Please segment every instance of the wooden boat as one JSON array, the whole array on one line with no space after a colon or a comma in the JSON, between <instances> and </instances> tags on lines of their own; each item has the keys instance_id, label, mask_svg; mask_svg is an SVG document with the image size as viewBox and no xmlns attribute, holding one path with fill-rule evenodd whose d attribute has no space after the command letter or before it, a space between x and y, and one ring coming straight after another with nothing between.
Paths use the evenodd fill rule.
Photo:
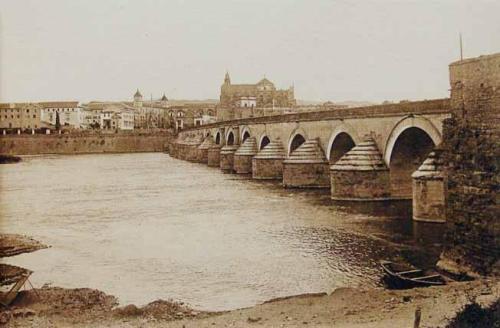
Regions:
<instances>
[{"instance_id":1,"label":"wooden boat","mask_svg":"<svg viewBox=\"0 0 500 328\"><path fill-rule=\"evenodd\" d=\"M383 281L388 288L395 289L405 289L417 287L423 287L443 285L446 284L446 279L439 273L433 270L426 270L416 269L409 266L388 261L382 261L381 265L385 274Z\"/></svg>"},{"instance_id":2,"label":"wooden boat","mask_svg":"<svg viewBox=\"0 0 500 328\"><path fill-rule=\"evenodd\" d=\"M8 306L16 297L19 291L25 284L32 273L32 271L23 268L2 263L0 266L0 287L2 287L0 290L0 305Z\"/></svg>"}]
</instances>

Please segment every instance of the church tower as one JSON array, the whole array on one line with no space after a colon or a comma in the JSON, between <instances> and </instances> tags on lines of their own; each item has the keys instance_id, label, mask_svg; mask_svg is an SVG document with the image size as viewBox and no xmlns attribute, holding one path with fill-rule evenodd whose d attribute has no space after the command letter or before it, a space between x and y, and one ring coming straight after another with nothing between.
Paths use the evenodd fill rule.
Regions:
<instances>
[{"instance_id":1,"label":"church tower","mask_svg":"<svg viewBox=\"0 0 500 328\"><path fill-rule=\"evenodd\" d=\"M231 88L231 84L230 77L228 72L226 72L224 80L224 82L221 87L220 100L220 104L224 107L226 107L230 105L232 101Z\"/></svg>"},{"instance_id":2,"label":"church tower","mask_svg":"<svg viewBox=\"0 0 500 328\"><path fill-rule=\"evenodd\" d=\"M230 85L231 84L230 77L228 72L226 72L224 80L224 84L226 85Z\"/></svg>"},{"instance_id":3,"label":"church tower","mask_svg":"<svg viewBox=\"0 0 500 328\"><path fill-rule=\"evenodd\" d=\"M165 107L168 105L168 99L165 94L165 92L160 100L162 106Z\"/></svg>"},{"instance_id":4,"label":"church tower","mask_svg":"<svg viewBox=\"0 0 500 328\"><path fill-rule=\"evenodd\" d=\"M138 89L134 95L134 104L133 102L134 107L140 108L142 107L142 103L143 99L142 95Z\"/></svg>"}]
</instances>

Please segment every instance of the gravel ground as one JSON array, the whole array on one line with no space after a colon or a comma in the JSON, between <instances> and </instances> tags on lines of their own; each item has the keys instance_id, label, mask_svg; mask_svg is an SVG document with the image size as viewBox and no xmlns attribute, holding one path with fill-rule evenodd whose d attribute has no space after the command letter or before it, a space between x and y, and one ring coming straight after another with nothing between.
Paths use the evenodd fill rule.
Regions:
<instances>
[{"instance_id":1,"label":"gravel ground","mask_svg":"<svg viewBox=\"0 0 500 328\"><path fill-rule=\"evenodd\" d=\"M9 327L179 327L316 327L413 327L415 313L418 307L421 312L421 327L444 327L449 319L466 304L474 300L484 305L489 305L500 297L500 285L498 280L479 280L470 282L454 283L445 286L396 291L380 289L367 289L339 288L330 295L322 294L304 295L274 300L249 308L217 313L196 311L179 302L158 300L143 307L132 305L117 307L116 298L93 289L65 289L53 287L22 292L9 310L0 311L0 320Z\"/></svg>"}]
</instances>

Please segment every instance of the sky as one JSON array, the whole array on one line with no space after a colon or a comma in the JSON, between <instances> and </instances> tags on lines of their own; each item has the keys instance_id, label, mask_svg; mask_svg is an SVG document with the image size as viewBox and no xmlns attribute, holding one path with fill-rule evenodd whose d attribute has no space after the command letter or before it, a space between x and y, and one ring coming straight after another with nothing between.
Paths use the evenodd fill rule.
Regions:
<instances>
[{"instance_id":1,"label":"sky","mask_svg":"<svg viewBox=\"0 0 500 328\"><path fill-rule=\"evenodd\" d=\"M463 52L465 58L500 52L500 1L472 0L400 1L376 0L355 1L339 0L124 0L0 0L0 102L63 100L130 100L138 87L146 98L159 98L164 93L171 99L218 99L225 72L229 71L233 83L255 83L265 76L281 89L294 84L296 99L323 101L381 101L417 100L449 97L448 64L460 58L459 33L463 35Z\"/></svg>"}]
</instances>

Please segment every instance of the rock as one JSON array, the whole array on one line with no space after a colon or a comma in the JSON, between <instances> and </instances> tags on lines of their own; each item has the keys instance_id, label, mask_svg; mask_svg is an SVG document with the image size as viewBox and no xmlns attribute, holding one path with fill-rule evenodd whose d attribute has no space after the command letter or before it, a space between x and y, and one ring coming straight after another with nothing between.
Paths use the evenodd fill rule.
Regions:
<instances>
[{"instance_id":1,"label":"rock","mask_svg":"<svg viewBox=\"0 0 500 328\"><path fill-rule=\"evenodd\" d=\"M481 291L481 295L491 295L492 293L491 289L486 288Z\"/></svg>"},{"instance_id":2,"label":"rock","mask_svg":"<svg viewBox=\"0 0 500 328\"><path fill-rule=\"evenodd\" d=\"M115 311L118 315L123 316L139 316L143 314L143 311L133 304L131 304L115 310Z\"/></svg>"},{"instance_id":3,"label":"rock","mask_svg":"<svg viewBox=\"0 0 500 328\"><path fill-rule=\"evenodd\" d=\"M0 324L5 324L9 322L12 317L12 313L10 311L0 312Z\"/></svg>"},{"instance_id":4,"label":"rock","mask_svg":"<svg viewBox=\"0 0 500 328\"><path fill-rule=\"evenodd\" d=\"M247 319L248 322L253 323L257 322L263 319L260 317L255 318L249 317Z\"/></svg>"},{"instance_id":5,"label":"rock","mask_svg":"<svg viewBox=\"0 0 500 328\"><path fill-rule=\"evenodd\" d=\"M403 296L403 302L410 302L412 298L410 297L412 296L406 295L408 296Z\"/></svg>"},{"instance_id":6,"label":"rock","mask_svg":"<svg viewBox=\"0 0 500 328\"><path fill-rule=\"evenodd\" d=\"M12 315L15 317L25 317L37 315L35 311L28 308L25 309L17 309L13 310Z\"/></svg>"}]
</instances>

